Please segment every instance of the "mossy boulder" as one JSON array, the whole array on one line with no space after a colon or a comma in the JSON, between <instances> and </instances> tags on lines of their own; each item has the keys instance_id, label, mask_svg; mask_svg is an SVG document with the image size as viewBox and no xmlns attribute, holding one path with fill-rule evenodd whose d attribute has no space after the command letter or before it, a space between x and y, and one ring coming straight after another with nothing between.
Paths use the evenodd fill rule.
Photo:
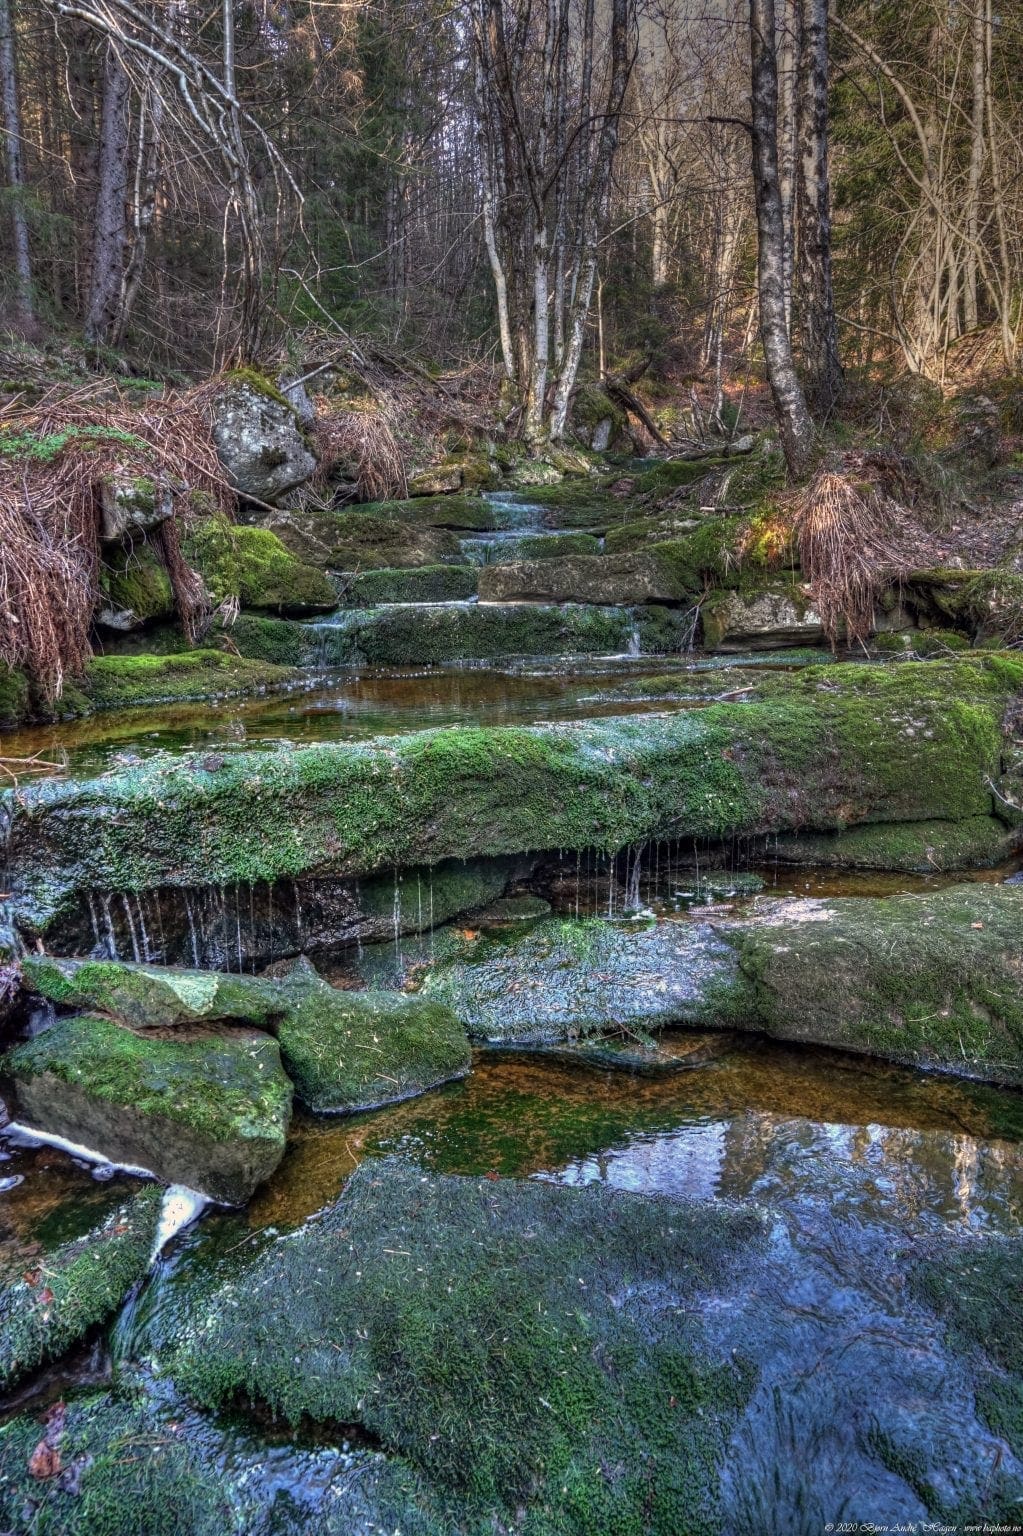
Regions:
<instances>
[{"instance_id":1,"label":"mossy boulder","mask_svg":"<svg viewBox=\"0 0 1023 1536\"><path fill-rule=\"evenodd\" d=\"M1003 716L1023 683L1023 659L987 653L959 661L911 663L890 667L833 664L791 673L763 673L754 699L715 703L701 710L546 726L440 729L362 743L325 743L306 747L151 760L93 780L28 782L2 799L9 816L7 878L20 923L42 929L91 891L144 891L167 886L196 888L317 876L357 876L451 859L564 849L619 849L655 839L720 838L794 831L840 831L859 824L944 820L955 821L1002 812L991 787L1002 782Z\"/></svg>"},{"instance_id":2,"label":"mossy boulder","mask_svg":"<svg viewBox=\"0 0 1023 1536\"><path fill-rule=\"evenodd\" d=\"M668 1023L726 1023L744 1012L737 968L731 951L708 925L695 923L607 922L601 920L541 919L524 931L450 931L434 944L435 962L429 962L429 949L405 954L406 963L420 961L425 971L421 994L449 1006L474 1038L503 1044L552 1042L656 1028Z\"/></svg>"},{"instance_id":3,"label":"mossy boulder","mask_svg":"<svg viewBox=\"0 0 1023 1536\"><path fill-rule=\"evenodd\" d=\"M336 589L320 568L301 562L269 528L233 524L224 517L210 517L192 526L181 548L185 559L202 576L214 605L236 596L244 608L299 614L329 611L337 605Z\"/></svg>"},{"instance_id":4,"label":"mossy boulder","mask_svg":"<svg viewBox=\"0 0 1023 1536\"><path fill-rule=\"evenodd\" d=\"M373 569L410 567L463 563L459 537L451 530L370 513L357 508L344 511L329 511L306 508L299 511L260 515L258 525L275 533L282 543L300 560L317 568L351 573Z\"/></svg>"},{"instance_id":5,"label":"mossy boulder","mask_svg":"<svg viewBox=\"0 0 1023 1536\"><path fill-rule=\"evenodd\" d=\"M992 816L979 816L957 821L915 822L857 827L845 832L821 835L799 834L772 838L764 850L765 858L785 864L857 870L876 870L926 874L989 867L1009 858L1021 844L1021 833Z\"/></svg>"},{"instance_id":6,"label":"mossy boulder","mask_svg":"<svg viewBox=\"0 0 1023 1536\"><path fill-rule=\"evenodd\" d=\"M227 1202L243 1202L281 1161L291 1109L292 1086L282 1071L277 1043L269 1035L240 1027L175 1030L168 1036L138 1032L94 1014L65 1017L7 1054L4 1068L14 1081L20 1118L27 1124L98 1151L113 1162L146 1168L168 1183L180 1183Z\"/></svg>"},{"instance_id":7,"label":"mossy boulder","mask_svg":"<svg viewBox=\"0 0 1023 1536\"><path fill-rule=\"evenodd\" d=\"M283 1063L300 1098L312 1109L323 1112L352 1112L415 1097L442 1083L467 1074L472 1060L466 1032L452 1011L436 1000L382 991L339 990L326 983L305 960L295 963L282 987L288 1003L276 1029Z\"/></svg>"},{"instance_id":8,"label":"mossy boulder","mask_svg":"<svg viewBox=\"0 0 1023 1536\"><path fill-rule=\"evenodd\" d=\"M827 1044L909 1065L947 1070L1016 1086L1023 1085L1023 889L974 883L923 895L806 901L765 906L759 920L735 929L733 939L743 972L755 985L760 1029L778 1038Z\"/></svg>"},{"instance_id":9,"label":"mossy boulder","mask_svg":"<svg viewBox=\"0 0 1023 1536\"><path fill-rule=\"evenodd\" d=\"M368 570L341 581L343 604L360 607L391 603L429 603L466 600L476 596L478 573L472 566L438 565L415 568Z\"/></svg>"},{"instance_id":10,"label":"mossy boulder","mask_svg":"<svg viewBox=\"0 0 1023 1536\"><path fill-rule=\"evenodd\" d=\"M721 1470L730 1433L747 1401L756 1373L741 1361L714 1359L691 1315L703 1298L748 1264L765 1240L765 1225L755 1212L539 1184L428 1176L398 1162L363 1163L336 1204L299 1231L233 1256L194 1291L169 1299L143 1344L159 1369L205 1409L248 1401L296 1426L304 1420L329 1427L357 1424L420 1474L448 1517L443 1528L479 1531L515 1524L530 1536L572 1536L617 1529L669 1536L711 1528L719 1512Z\"/></svg>"},{"instance_id":11,"label":"mossy boulder","mask_svg":"<svg viewBox=\"0 0 1023 1536\"><path fill-rule=\"evenodd\" d=\"M161 1029L233 1019L266 1028L282 1014L287 1003L274 987L249 977L219 971L185 970L159 966L131 965L116 961L64 959L45 955L27 955L22 970L24 987L61 1008L97 1012L135 1029Z\"/></svg>"},{"instance_id":12,"label":"mossy boulder","mask_svg":"<svg viewBox=\"0 0 1023 1536\"><path fill-rule=\"evenodd\" d=\"M97 623L118 630L134 629L156 621L168 619L175 613L175 600L166 568L147 541L141 538L133 542L124 541L106 550L100 574L101 584L101 601L97 613Z\"/></svg>"},{"instance_id":13,"label":"mossy boulder","mask_svg":"<svg viewBox=\"0 0 1023 1536\"><path fill-rule=\"evenodd\" d=\"M121 1305L129 1289L143 1280L149 1267L160 1219L162 1191L146 1187L133 1194L116 1196L106 1202L107 1210L85 1230L41 1251L36 1262L27 1264L24 1251L15 1252L9 1261L0 1264L0 1387L5 1392L42 1365L63 1355L97 1325L106 1322Z\"/></svg>"}]
</instances>

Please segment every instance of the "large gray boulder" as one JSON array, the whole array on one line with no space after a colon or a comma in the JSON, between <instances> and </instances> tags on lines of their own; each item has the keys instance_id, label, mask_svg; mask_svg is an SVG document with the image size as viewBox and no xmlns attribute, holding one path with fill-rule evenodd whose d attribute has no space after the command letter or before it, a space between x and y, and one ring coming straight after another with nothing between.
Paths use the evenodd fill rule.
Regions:
<instances>
[{"instance_id":1,"label":"large gray boulder","mask_svg":"<svg viewBox=\"0 0 1023 1536\"><path fill-rule=\"evenodd\" d=\"M244 377L229 380L214 403L213 438L222 464L234 489L242 495L271 505L310 479L318 463L301 431L295 409L271 383L247 372Z\"/></svg>"}]
</instances>

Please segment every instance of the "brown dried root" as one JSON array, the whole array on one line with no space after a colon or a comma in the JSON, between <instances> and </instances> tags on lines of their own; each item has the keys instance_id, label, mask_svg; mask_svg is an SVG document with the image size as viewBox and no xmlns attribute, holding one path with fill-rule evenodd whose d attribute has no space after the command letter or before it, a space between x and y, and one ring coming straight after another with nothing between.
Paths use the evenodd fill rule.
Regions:
<instances>
[{"instance_id":1,"label":"brown dried root","mask_svg":"<svg viewBox=\"0 0 1023 1536\"><path fill-rule=\"evenodd\" d=\"M94 381L70 394L53 390L36 404L9 411L0 434L0 664L27 672L40 696L48 702L60 697L66 677L80 675L91 656L90 627L99 592L100 548L100 488L103 482L146 478L171 494L174 520L182 513L189 492L196 489L225 511L233 503L211 437L211 387L139 402L111 395L108 381ZM201 628L206 599L200 582L181 557L175 521L170 521L152 541L167 568L185 631L191 637Z\"/></svg>"},{"instance_id":2,"label":"brown dried root","mask_svg":"<svg viewBox=\"0 0 1023 1536\"><path fill-rule=\"evenodd\" d=\"M909 511L874 484L856 481L825 467L794 500L793 528L803 572L827 636L833 647L843 633L849 643L864 642L873 630L876 601L885 588L901 581L911 570L926 562L926 536Z\"/></svg>"}]
</instances>

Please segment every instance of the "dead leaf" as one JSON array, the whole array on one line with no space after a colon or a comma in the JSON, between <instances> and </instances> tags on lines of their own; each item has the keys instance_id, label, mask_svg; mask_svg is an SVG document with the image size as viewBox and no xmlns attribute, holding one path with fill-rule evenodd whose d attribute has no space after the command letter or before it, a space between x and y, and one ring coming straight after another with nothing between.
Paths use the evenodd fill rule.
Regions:
<instances>
[{"instance_id":1,"label":"dead leaf","mask_svg":"<svg viewBox=\"0 0 1023 1536\"><path fill-rule=\"evenodd\" d=\"M28 1463L28 1472L36 1480L47 1480L59 1474L62 1469L62 1463L59 1450L44 1438L37 1445Z\"/></svg>"}]
</instances>

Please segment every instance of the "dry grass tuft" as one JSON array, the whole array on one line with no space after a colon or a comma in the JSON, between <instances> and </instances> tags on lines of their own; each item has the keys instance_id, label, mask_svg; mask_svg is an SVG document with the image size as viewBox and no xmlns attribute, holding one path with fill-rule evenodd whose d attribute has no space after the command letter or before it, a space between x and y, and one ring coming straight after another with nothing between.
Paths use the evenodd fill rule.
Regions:
<instances>
[{"instance_id":1,"label":"dry grass tuft","mask_svg":"<svg viewBox=\"0 0 1023 1536\"><path fill-rule=\"evenodd\" d=\"M206 599L202 584L181 557L176 523L191 490L199 491L226 510L233 502L211 439L211 387L139 401L111 393L108 381L94 381L73 392L54 389L33 405L10 410L0 430L0 662L26 671L40 697L50 702L60 696L66 678L80 675L91 655L90 628L99 593L100 549L100 489L105 481L151 480L158 494L170 494L173 515L150 540L168 571L186 634L194 636L204 623Z\"/></svg>"},{"instance_id":2,"label":"dry grass tuft","mask_svg":"<svg viewBox=\"0 0 1023 1536\"><path fill-rule=\"evenodd\" d=\"M315 431L320 460L317 478L322 482L328 480L333 472L340 468L355 480L360 498L368 502L407 497L408 491L405 465L392 420L392 412L378 403L364 409L331 410L326 401L320 401Z\"/></svg>"},{"instance_id":3,"label":"dry grass tuft","mask_svg":"<svg viewBox=\"0 0 1023 1536\"><path fill-rule=\"evenodd\" d=\"M876 601L884 589L902 581L910 571L926 563L927 537L909 512L874 483L853 481L850 477L824 467L793 501L793 528L803 572L830 643L835 646L842 633L849 643L864 642L873 630Z\"/></svg>"}]
</instances>

